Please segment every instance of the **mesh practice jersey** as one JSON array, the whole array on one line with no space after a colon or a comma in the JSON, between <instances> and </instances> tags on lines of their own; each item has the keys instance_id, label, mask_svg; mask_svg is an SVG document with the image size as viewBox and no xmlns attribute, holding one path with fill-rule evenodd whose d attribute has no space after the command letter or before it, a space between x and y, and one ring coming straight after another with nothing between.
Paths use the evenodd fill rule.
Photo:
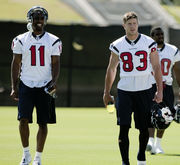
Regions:
<instances>
[{"instance_id":1,"label":"mesh practice jersey","mask_svg":"<svg viewBox=\"0 0 180 165\"><path fill-rule=\"evenodd\" d=\"M136 91L145 90L151 88L151 75L150 58L149 56L151 52L156 51L157 47L157 45L152 38L142 34L139 34L139 35L136 40L132 41L131 41L125 36L124 36L113 42L110 46L110 50L119 56L120 72L120 79L118 83L118 88L126 91Z\"/></svg>"},{"instance_id":2,"label":"mesh practice jersey","mask_svg":"<svg viewBox=\"0 0 180 165\"><path fill-rule=\"evenodd\" d=\"M36 36L31 32L27 32L18 36L13 40L12 45L13 54L22 54L22 60L20 76L21 81L26 85L32 88L33 87L40 87L45 86L48 82L52 80L51 67L51 56L60 56L60 55L62 51L62 44L59 38L54 35L47 32L44 32L42 35Z\"/></svg>"},{"instance_id":3,"label":"mesh practice jersey","mask_svg":"<svg viewBox=\"0 0 180 165\"><path fill-rule=\"evenodd\" d=\"M163 82L168 85L172 85L173 80L172 75L172 69L174 65L177 61L180 61L180 54L178 48L176 46L166 43L165 43L163 47L161 49L157 49L159 56L161 67L162 74L163 78ZM153 76L153 83L155 83L155 80Z\"/></svg>"}]
</instances>

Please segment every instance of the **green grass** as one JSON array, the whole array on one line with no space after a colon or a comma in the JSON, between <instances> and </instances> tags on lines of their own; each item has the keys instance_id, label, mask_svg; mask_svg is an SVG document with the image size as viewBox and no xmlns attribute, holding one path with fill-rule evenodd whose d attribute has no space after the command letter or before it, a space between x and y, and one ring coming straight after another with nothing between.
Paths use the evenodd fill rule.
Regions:
<instances>
[{"instance_id":1,"label":"green grass","mask_svg":"<svg viewBox=\"0 0 180 165\"><path fill-rule=\"evenodd\" d=\"M33 6L39 5L44 7L48 10L49 14L49 18L48 22L50 23L57 24L65 24L78 23L87 24L86 20L72 8L64 3L60 0L0 0L0 20L9 21L7 20L14 21L21 21L19 22L26 21L26 19L27 11ZM179 24L180 22L180 6L172 6L162 5L166 11L170 14L176 19Z\"/></svg>"},{"instance_id":2,"label":"green grass","mask_svg":"<svg viewBox=\"0 0 180 165\"><path fill-rule=\"evenodd\" d=\"M49 125L49 132L42 158L43 165L117 165L121 164L121 160L117 143L118 131L118 126L116 126L116 119L115 114L108 114L104 108L57 108L57 125ZM0 107L0 165L15 165L19 164L21 158L22 152L18 129L18 121L16 120L17 112L17 107ZM179 138L180 136L179 125L173 122L169 129L165 133L162 143L163 148L167 154L161 155L151 155L147 152L147 165L180 165L180 142ZM136 165L136 158L138 147L138 132L133 125L130 131L130 160L132 165ZM30 149L32 156L34 156L35 148L35 142L37 127L36 123L29 126L31 131L30 138Z\"/></svg>"},{"instance_id":3,"label":"green grass","mask_svg":"<svg viewBox=\"0 0 180 165\"><path fill-rule=\"evenodd\" d=\"M75 22L84 23L86 22L84 18L81 16L73 9L69 6L59 0L0 0L0 20L4 20L21 21L26 21L26 16L28 11L32 6L36 6L38 5L42 6L47 9L47 10L49 14L49 18L48 22L56 24L67 24Z\"/></svg>"},{"instance_id":4,"label":"green grass","mask_svg":"<svg viewBox=\"0 0 180 165\"><path fill-rule=\"evenodd\" d=\"M162 5L167 12L174 17L176 21L180 24L180 6L174 6L166 5Z\"/></svg>"}]
</instances>

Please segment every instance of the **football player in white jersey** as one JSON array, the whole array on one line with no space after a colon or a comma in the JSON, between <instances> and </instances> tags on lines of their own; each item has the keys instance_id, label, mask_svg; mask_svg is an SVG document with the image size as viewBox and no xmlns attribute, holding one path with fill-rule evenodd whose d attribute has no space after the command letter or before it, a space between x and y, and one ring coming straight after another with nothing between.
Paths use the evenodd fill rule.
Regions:
<instances>
[{"instance_id":1,"label":"football player in white jersey","mask_svg":"<svg viewBox=\"0 0 180 165\"><path fill-rule=\"evenodd\" d=\"M129 165L129 136L128 138L129 129L131 126L131 116L134 111L134 116L135 126L139 131L139 151L137 157L137 165L145 165L146 163L145 151L149 136L148 129L150 122L150 112L152 101L152 99L158 103L162 101L162 77L159 63L159 59L158 54L156 50L156 44L153 39L149 37L138 32L138 18L135 12L129 12L124 15L123 20L123 26L125 30L126 35L113 42L110 46L111 54L105 78L105 85L103 98L105 106L107 106L109 102L114 102L113 98L110 93L116 74L117 67L120 65L120 79L117 86L118 90L118 95L116 100L117 120L117 124L120 125L120 129L118 141L123 165ZM152 84L151 83L151 75L150 62L151 62L155 74L155 78L157 86L157 91L155 94L154 98L152 98L151 91Z\"/></svg>"},{"instance_id":2,"label":"football player in white jersey","mask_svg":"<svg viewBox=\"0 0 180 165\"><path fill-rule=\"evenodd\" d=\"M174 105L174 96L172 84L173 79L172 76L172 71L174 71L174 75L176 79L179 86L180 88L180 54L178 49L176 46L166 43L164 43L164 33L161 27L156 27L151 30L151 36L157 43L157 48L159 55L161 67L163 78L163 103L167 106L169 107L173 114L174 112L175 114ZM146 150L151 152L152 154L156 154L160 153L163 154L164 152L161 146L161 140L163 136L165 130L158 129L157 132L156 138L154 141L155 128L149 128L149 136L148 144ZM155 81L152 75L153 81L153 85L152 90L153 94L156 90Z\"/></svg>"},{"instance_id":3,"label":"football player in white jersey","mask_svg":"<svg viewBox=\"0 0 180 165\"><path fill-rule=\"evenodd\" d=\"M47 10L39 6L34 6L36 7L31 8L27 14L28 22L29 22L28 27L29 31L25 33L19 35L12 41L13 58L11 66L11 88L12 86L11 96L13 99L18 101L18 110L19 130L22 144L23 148L23 156L20 165L28 165L31 161L31 156L29 150L29 123L32 123L32 118L33 108L36 107L37 118L37 122L39 126L37 134L37 142L36 153L34 158L33 165L41 165L41 157L46 139L48 130L47 129L47 123L56 123L55 105L55 101L53 97L55 96L56 86L59 74L60 62L60 55L62 50L62 44L59 38L54 35L49 33L44 30L44 26L45 26L48 18L48 14Z\"/></svg>"}]
</instances>

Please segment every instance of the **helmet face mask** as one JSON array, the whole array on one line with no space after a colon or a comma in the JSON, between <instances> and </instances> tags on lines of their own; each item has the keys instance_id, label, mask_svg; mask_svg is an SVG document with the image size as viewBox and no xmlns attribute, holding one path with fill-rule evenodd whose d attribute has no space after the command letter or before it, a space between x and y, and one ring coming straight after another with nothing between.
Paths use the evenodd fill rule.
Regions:
<instances>
[{"instance_id":1,"label":"helmet face mask","mask_svg":"<svg viewBox=\"0 0 180 165\"><path fill-rule=\"evenodd\" d=\"M33 15L36 13L42 13L42 16L43 14L45 25L47 22L48 18L48 14L47 10L40 6L36 6L32 7L28 12L27 15L27 19L28 23L33 23L33 18L34 20Z\"/></svg>"},{"instance_id":2,"label":"helmet face mask","mask_svg":"<svg viewBox=\"0 0 180 165\"><path fill-rule=\"evenodd\" d=\"M156 103L156 104L153 105L152 108L151 122L153 126L154 127L158 129L164 129L168 128L173 119L172 114L169 108L168 107L164 107Z\"/></svg>"},{"instance_id":3,"label":"helmet face mask","mask_svg":"<svg viewBox=\"0 0 180 165\"><path fill-rule=\"evenodd\" d=\"M175 113L174 121L178 123L180 123L180 104L176 104L174 108L176 112Z\"/></svg>"}]
</instances>

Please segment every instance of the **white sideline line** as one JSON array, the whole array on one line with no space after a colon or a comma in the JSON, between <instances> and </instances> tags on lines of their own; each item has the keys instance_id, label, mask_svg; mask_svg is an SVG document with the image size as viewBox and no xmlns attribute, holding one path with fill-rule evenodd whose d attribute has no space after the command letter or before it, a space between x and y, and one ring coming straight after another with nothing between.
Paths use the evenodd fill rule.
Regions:
<instances>
[{"instance_id":1,"label":"white sideline line","mask_svg":"<svg viewBox=\"0 0 180 165\"><path fill-rule=\"evenodd\" d=\"M87 1L88 0L73 0L76 1L77 5L78 3L79 5L84 12L86 12L86 13L92 20L99 25L103 26L107 26L108 24L108 22L90 5L89 4Z\"/></svg>"}]
</instances>

